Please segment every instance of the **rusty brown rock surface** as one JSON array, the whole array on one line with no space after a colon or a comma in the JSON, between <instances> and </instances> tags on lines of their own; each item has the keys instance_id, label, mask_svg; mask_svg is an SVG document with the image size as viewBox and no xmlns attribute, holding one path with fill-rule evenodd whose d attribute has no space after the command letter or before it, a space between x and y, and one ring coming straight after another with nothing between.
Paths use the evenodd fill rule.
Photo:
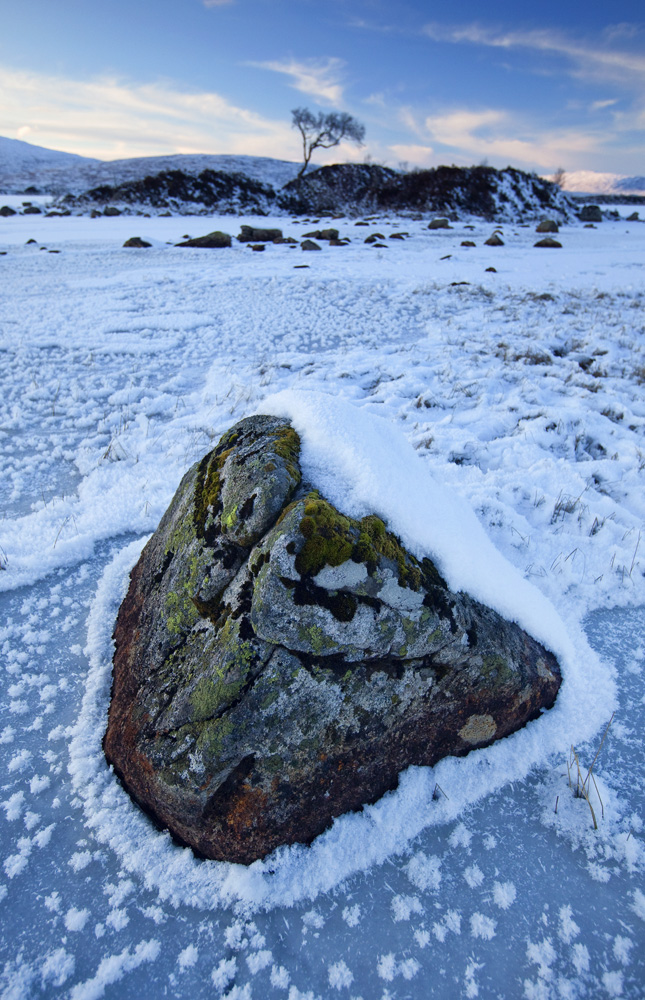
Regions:
<instances>
[{"instance_id":1,"label":"rusty brown rock surface","mask_svg":"<svg viewBox=\"0 0 645 1000\"><path fill-rule=\"evenodd\" d=\"M283 844L309 842L341 814L375 800L397 785L399 773L410 765L432 765L447 755L462 755L513 732L553 704L562 678L554 656L517 626L462 593L451 592L430 559L416 560L374 515L357 520L344 516L301 479L298 436L285 420L262 416L242 420L184 477L169 508L136 565L116 622L113 688L104 747L107 758L134 799L181 842L207 857L249 864Z\"/></svg>"}]
</instances>

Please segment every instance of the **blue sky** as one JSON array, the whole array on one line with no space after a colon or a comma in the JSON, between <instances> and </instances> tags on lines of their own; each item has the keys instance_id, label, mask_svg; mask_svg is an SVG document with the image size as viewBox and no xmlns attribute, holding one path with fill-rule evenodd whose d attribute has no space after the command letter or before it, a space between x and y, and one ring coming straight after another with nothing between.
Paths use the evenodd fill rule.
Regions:
<instances>
[{"instance_id":1,"label":"blue sky","mask_svg":"<svg viewBox=\"0 0 645 1000\"><path fill-rule=\"evenodd\" d=\"M0 21L0 135L104 159L180 152L241 153L299 159L298 137L289 125L292 107L348 111L366 125L366 144L361 149L351 145L317 155L314 163L367 158L390 165L431 166L442 163L508 165L548 172L558 168L645 174L645 9L634 0L605 4L544 0L540 3L389 0L45 0L6 1Z\"/></svg>"}]
</instances>

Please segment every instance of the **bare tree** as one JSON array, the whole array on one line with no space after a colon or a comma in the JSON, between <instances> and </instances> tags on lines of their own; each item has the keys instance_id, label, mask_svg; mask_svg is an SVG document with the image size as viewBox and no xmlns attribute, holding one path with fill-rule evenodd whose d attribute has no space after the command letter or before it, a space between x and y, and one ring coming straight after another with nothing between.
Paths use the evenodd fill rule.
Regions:
<instances>
[{"instance_id":1,"label":"bare tree","mask_svg":"<svg viewBox=\"0 0 645 1000\"><path fill-rule=\"evenodd\" d=\"M564 186L564 184L566 173L563 167L559 167L552 176L552 182L562 189Z\"/></svg>"},{"instance_id":2,"label":"bare tree","mask_svg":"<svg viewBox=\"0 0 645 1000\"><path fill-rule=\"evenodd\" d=\"M318 148L329 148L339 145L343 139L348 139L362 146L365 134L365 127L349 114L342 112L319 113L315 114L306 108L297 108L292 110L292 126L300 131L303 145L303 165L297 176L298 180L303 175L307 168L314 150Z\"/></svg>"}]
</instances>

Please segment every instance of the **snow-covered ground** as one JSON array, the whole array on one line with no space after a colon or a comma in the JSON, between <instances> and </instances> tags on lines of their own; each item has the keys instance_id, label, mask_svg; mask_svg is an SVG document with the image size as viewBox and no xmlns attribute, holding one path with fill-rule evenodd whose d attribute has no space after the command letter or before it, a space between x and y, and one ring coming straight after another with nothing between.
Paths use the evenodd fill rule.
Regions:
<instances>
[{"instance_id":1,"label":"snow-covered ground","mask_svg":"<svg viewBox=\"0 0 645 1000\"><path fill-rule=\"evenodd\" d=\"M483 246L493 227L477 221L430 233L425 222L380 218L361 228L348 221L214 218L16 218L0 219L2 395L0 399L0 646L2 650L0 890L2 997L227 996L231 998L515 998L642 997L645 987L645 893L642 850L645 617L645 226L624 221L561 228L561 250L536 249L534 229L504 225L502 247ZM140 815L102 762L100 743L109 694L110 634L128 572L188 466L209 449L228 426L283 390L316 391L338 399L339 422L349 405L386 419L413 447L431 478L473 508L489 541L557 609L575 649L568 679L582 686L556 708L557 733L548 716L485 752L405 774L398 790L361 814L345 817L310 848L292 848L250 868L198 861ZM257 254L241 243L224 250L184 250L171 244L218 228L236 234L240 223L272 224L295 236L332 224L353 242L311 253L282 244ZM573 742L585 776L615 706L616 713L594 770L591 805L574 797L566 777ZM426 545L445 543L439 524L417 528ZM135 234L152 241L150 250L121 248ZM372 231L383 234L386 250L362 242ZM483 541L472 561L482 564Z\"/></svg>"}]
</instances>

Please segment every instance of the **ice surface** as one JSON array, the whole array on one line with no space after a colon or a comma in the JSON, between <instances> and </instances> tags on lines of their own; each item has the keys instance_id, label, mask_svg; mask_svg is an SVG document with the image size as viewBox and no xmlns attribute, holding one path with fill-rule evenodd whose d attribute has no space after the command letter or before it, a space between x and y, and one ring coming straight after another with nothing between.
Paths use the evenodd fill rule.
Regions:
<instances>
[{"instance_id":1,"label":"ice surface","mask_svg":"<svg viewBox=\"0 0 645 1000\"><path fill-rule=\"evenodd\" d=\"M177 250L165 242L217 228L232 231L248 219L49 219L33 216L0 220L4 296L0 308L3 392L0 401L0 636L2 691L0 706L1 997L177 996L282 997L551 997L642 996L645 986L645 913L642 752L645 628L643 445L644 426L643 226L622 222L562 229L563 251L533 251L533 231L505 226L505 248L482 247L490 228L473 219L475 250L458 246L472 231L427 232L425 221L374 219L374 229L411 233L385 251L365 246L350 220L333 222L354 241L345 248L323 248L303 271L301 251L273 245L263 253ZM250 868L199 862L139 814L104 764L100 748L110 684L111 631L128 572L186 470L231 423L278 398L299 411L310 477L324 474L342 503L377 505L401 534L435 555L445 569L517 615L565 657L566 683L556 708L526 730L486 752L405 773L398 790L361 814L345 817L310 848L293 848ZM598 760L590 799L600 827L594 832L589 805L569 788L567 764L573 742L585 775L611 713L614 684L617 712ZM449 536L427 517L406 520L403 491L450 524L460 507L468 533ZM391 435L398 444L387 491L370 462ZM155 244L147 252L121 249L136 224ZM340 465L324 462L324 435L339 444ZM263 219L299 236L312 225ZM450 559L457 546L468 543L471 560Z\"/></svg>"}]
</instances>

